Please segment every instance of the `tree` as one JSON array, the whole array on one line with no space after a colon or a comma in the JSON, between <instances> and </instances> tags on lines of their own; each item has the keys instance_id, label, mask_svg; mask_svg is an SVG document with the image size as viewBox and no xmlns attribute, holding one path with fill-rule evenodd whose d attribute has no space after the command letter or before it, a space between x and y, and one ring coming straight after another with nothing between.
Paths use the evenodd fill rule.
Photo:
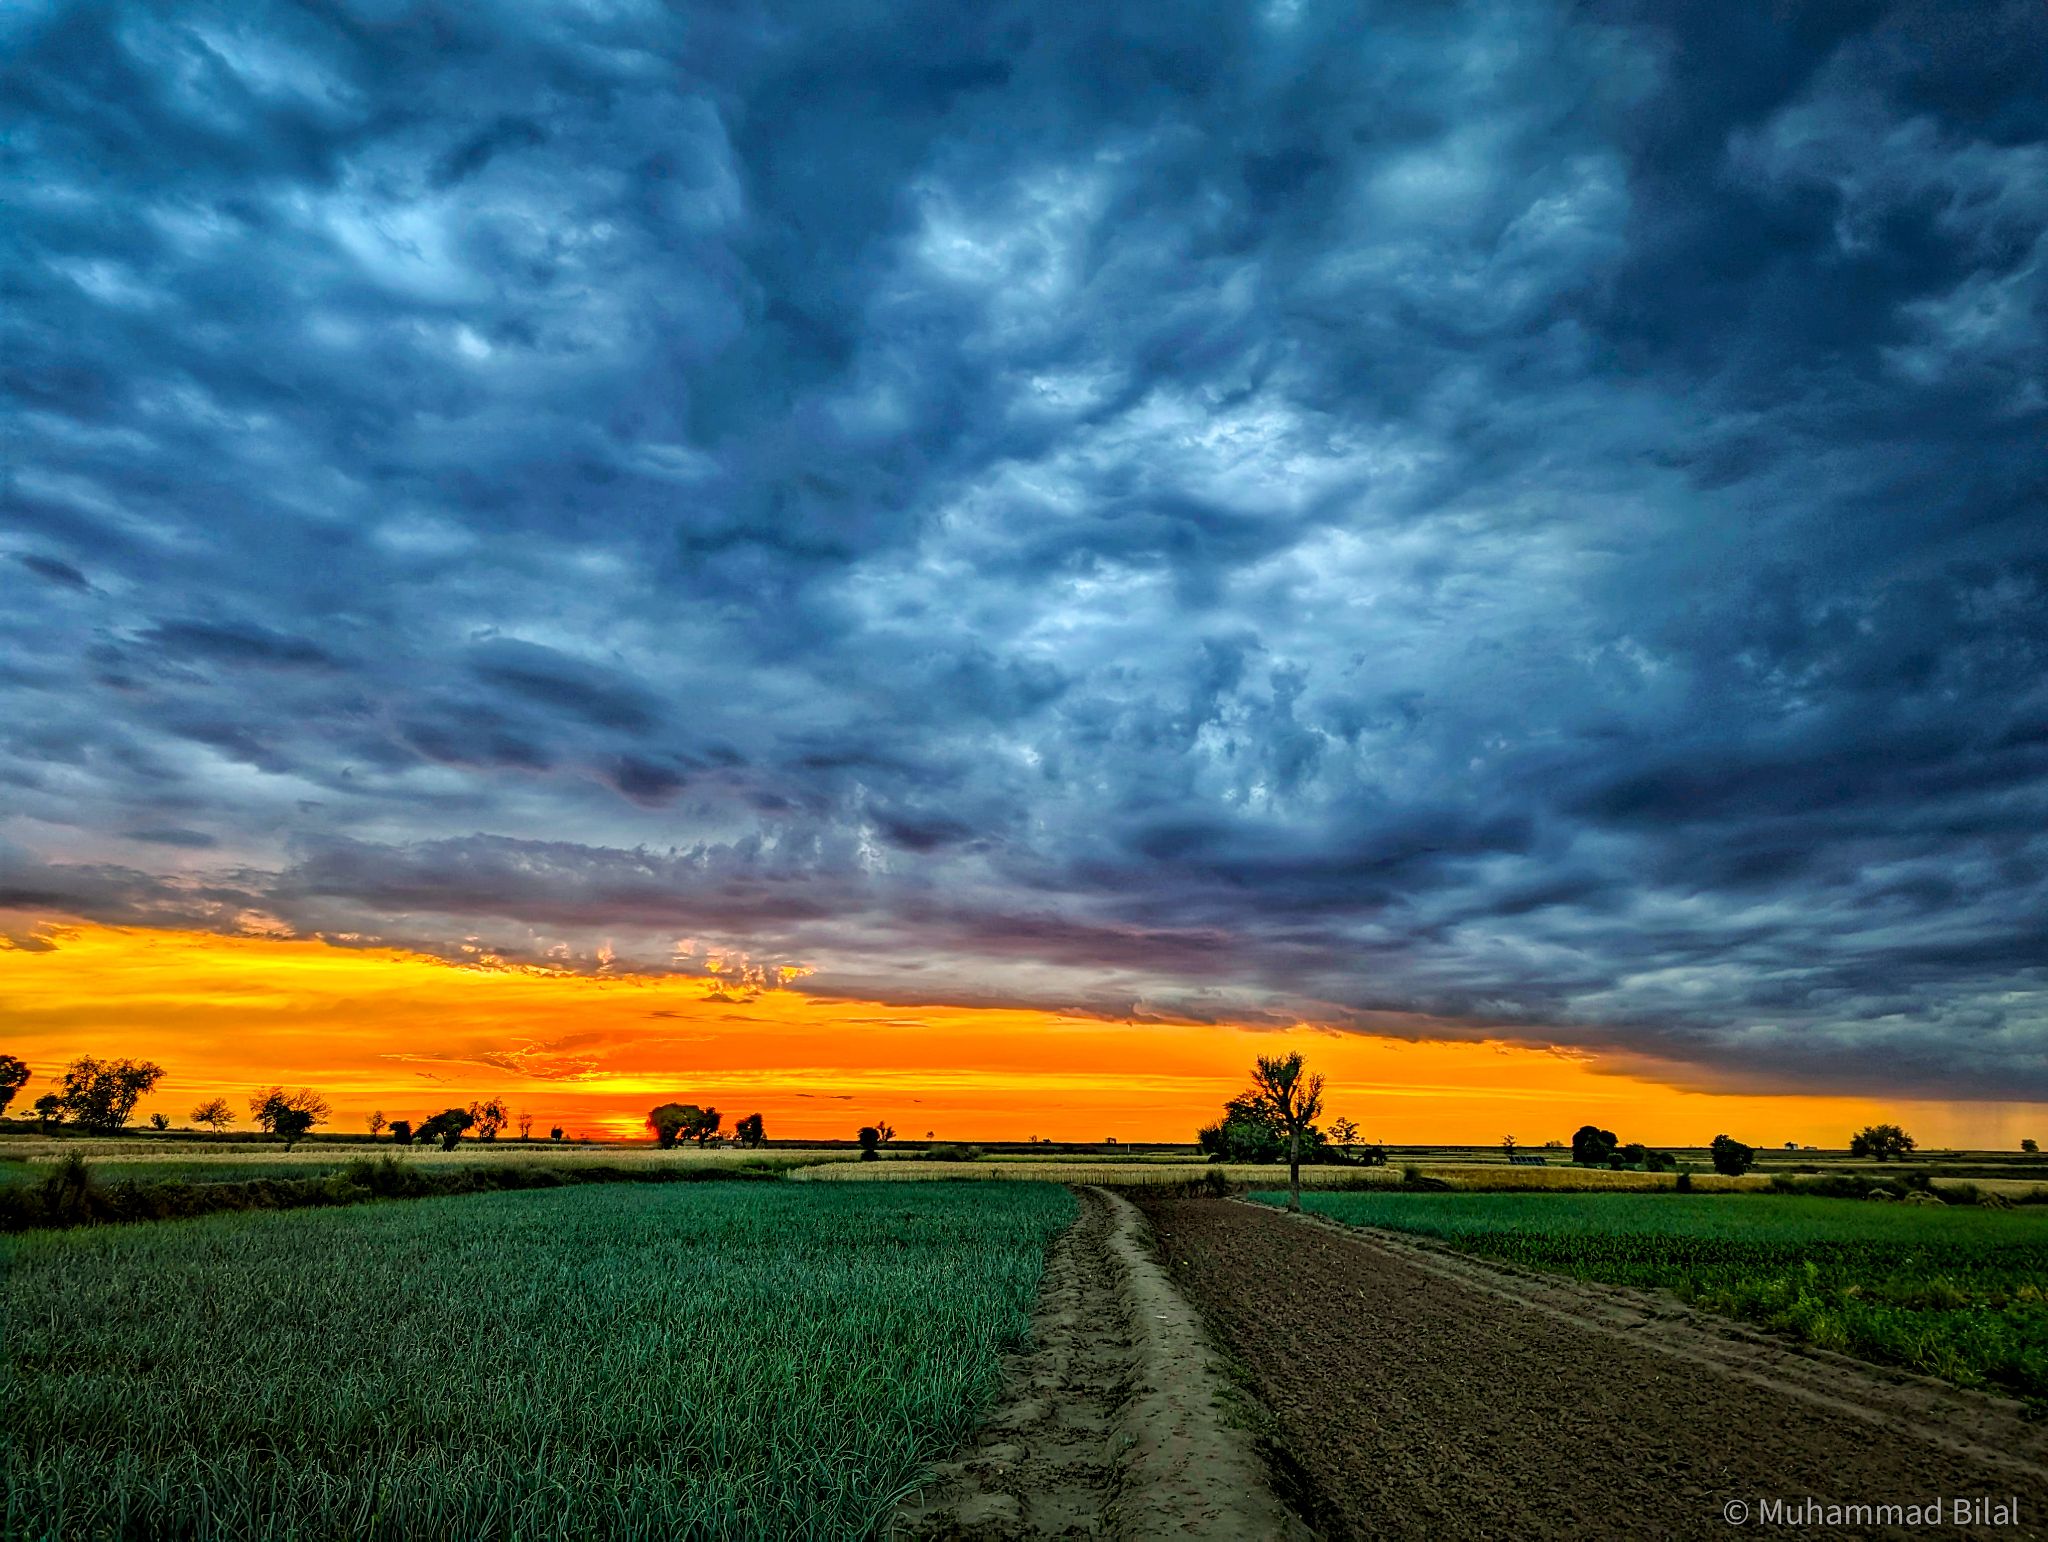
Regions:
<instances>
[{"instance_id":1,"label":"tree","mask_svg":"<svg viewBox=\"0 0 2048 1542\"><path fill-rule=\"evenodd\" d=\"M46 1093L37 1098L33 1106L37 1115L39 1123L45 1133L63 1122L65 1111L64 1100L56 1093Z\"/></svg>"},{"instance_id":2,"label":"tree","mask_svg":"<svg viewBox=\"0 0 2048 1542\"><path fill-rule=\"evenodd\" d=\"M1740 1176L1748 1170L1755 1158L1755 1149L1748 1145L1720 1133L1710 1144L1710 1155L1716 1172L1725 1176Z\"/></svg>"},{"instance_id":3,"label":"tree","mask_svg":"<svg viewBox=\"0 0 2048 1542\"><path fill-rule=\"evenodd\" d=\"M1618 1139L1614 1133L1588 1123L1575 1132L1571 1140L1572 1162L1581 1165L1605 1165L1612 1161Z\"/></svg>"},{"instance_id":4,"label":"tree","mask_svg":"<svg viewBox=\"0 0 2048 1542\"><path fill-rule=\"evenodd\" d=\"M30 1079L31 1073L25 1062L10 1054L0 1054L0 1116L4 1114L19 1089Z\"/></svg>"},{"instance_id":5,"label":"tree","mask_svg":"<svg viewBox=\"0 0 2048 1542\"><path fill-rule=\"evenodd\" d=\"M737 1121L734 1128L735 1138L742 1144L752 1148L758 1148L765 1143L765 1131L763 1115L757 1111Z\"/></svg>"},{"instance_id":6,"label":"tree","mask_svg":"<svg viewBox=\"0 0 2048 1542\"><path fill-rule=\"evenodd\" d=\"M170 1121L167 1115L159 1111L151 1114L148 1121L151 1128L157 1131L167 1131L170 1127Z\"/></svg>"},{"instance_id":7,"label":"tree","mask_svg":"<svg viewBox=\"0 0 2048 1542\"><path fill-rule=\"evenodd\" d=\"M278 1085L260 1091L249 1099L249 1111L260 1129L283 1138L289 1147L307 1134L314 1124L327 1121L331 1111L328 1101L312 1089L303 1087L288 1093Z\"/></svg>"},{"instance_id":8,"label":"tree","mask_svg":"<svg viewBox=\"0 0 2048 1542\"><path fill-rule=\"evenodd\" d=\"M1851 1137L1850 1152L1852 1157L1886 1161L1902 1159L1916 1149L1918 1143L1898 1125L1886 1123L1866 1127Z\"/></svg>"},{"instance_id":9,"label":"tree","mask_svg":"<svg viewBox=\"0 0 2048 1542\"><path fill-rule=\"evenodd\" d=\"M373 1140L379 1136L387 1126L387 1119L382 1109L372 1111L367 1122L367 1128Z\"/></svg>"},{"instance_id":10,"label":"tree","mask_svg":"<svg viewBox=\"0 0 2048 1542\"><path fill-rule=\"evenodd\" d=\"M288 1151L310 1131L315 1121L315 1116L311 1110L300 1108L285 1108L277 1112L274 1122L274 1133L283 1140Z\"/></svg>"},{"instance_id":11,"label":"tree","mask_svg":"<svg viewBox=\"0 0 2048 1542\"><path fill-rule=\"evenodd\" d=\"M67 1068L62 1079L64 1109L82 1128L108 1134L124 1127L140 1097L153 1088L165 1073L156 1063L128 1060L102 1061L92 1057L80 1057Z\"/></svg>"},{"instance_id":12,"label":"tree","mask_svg":"<svg viewBox=\"0 0 2048 1542\"><path fill-rule=\"evenodd\" d=\"M413 1138L413 1131L410 1122L404 1119L400 1119L390 1122L389 1133L394 1144L403 1146L410 1144Z\"/></svg>"},{"instance_id":13,"label":"tree","mask_svg":"<svg viewBox=\"0 0 2048 1542\"><path fill-rule=\"evenodd\" d=\"M1290 1183L1288 1210L1299 1213L1300 1207L1299 1169L1304 1135L1311 1129L1311 1121L1321 1112L1324 1078L1320 1073L1304 1074L1304 1056L1298 1051L1282 1057L1258 1056L1253 1073L1253 1093L1264 1102L1269 1111L1287 1130Z\"/></svg>"},{"instance_id":14,"label":"tree","mask_svg":"<svg viewBox=\"0 0 2048 1542\"><path fill-rule=\"evenodd\" d=\"M487 1142L494 1141L499 1133L509 1123L509 1116L502 1099L492 1098L487 1100L471 1103L469 1110L477 1138Z\"/></svg>"},{"instance_id":15,"label":"tree","mask_svg":"<svg viewBox=\"0 0 2048 1542\"><path fill-rule=\"evenodd\" d=\"M1329 1133L1331 1140L1341 1147L1351 1147L1357 1143L1359 1136L1359 1126L1347 1117L1333 1121Z\"/></svg>"},{"instance_id":16,"label":"tree","mask_svg":"<svg viewBox=\"0 0 2048 1542\"><path fill-rule=\"evenodd\" d=\"M530 1112L522 1111L517 1117L517 1125L520 1141L530 1140L534 1117Z\"/></svg>"},{"instance_id":17,"label":"tree","mask_svg":"<svg viewBox=\"0 0 2048 1542\"><path fill-rule=\"evenodd\" d=\"M234 1117L229 1104L224 1097L214 1097L195 1106L188 1116L193 1123L205 1125L213 1129L216 1134L220 1133L233 1122Z\"/></svg>"},{"instance_id":18,"label":"tree","mask_svg":"<svg viewBox=\"0 0 2048 1542\"><path fill-rule=\"evenodd\" d=\"M2023 1138L2020 1143L2020 1152L2027 1154L2038 1154L2040 1148L2037 1140L2033 1138Z\"/></svg>"},{"instance_id":19,"label":"tree","mask_svg":"<svg viewBox=\"0 0 2048 1542\"><path fill-rule=\"evenodd\" d=\"M1517 1137L1511 1133L1502 1137L1501 1144L1505 1155L1512 1158L1517 1148Z\"/></svg>"},{"instance_id":20,"label":"tree","mask_svg":"<svg viewBox=\"0 0 2048 1542\"><path fill-rule=\"evenodd\" d=\"M659 1149L672 1149L703 1111L693 1104L680 1104L671 1102L656 1107L647 1113L645 1125L655 1135Z\"/></svg>"},{"instance_id":21,"label":"tree","mask_svg":"<svg viewBox=\"0 0 2048 1542\"><path fill-rule=\"evenodd\" d=\"M454 1151L464 1132L471 1128L474 1118L469 1110L457 1107L446 1109L441 1113L423 1121L414 1133L414 1140L422 1144L438 1140L444 1151Z\"/></svg>"},{"instance_id":22,"label":"tree","mask_svg":"<svg viewBox=\"0 0 2048 1542\"><path fill-rule=\"evenodd\" d=\"M886 1121L878 1120L875 1126L879 1144L885 1146L892 1142L896 1134L894 1127Z\"/></svg>"},{"instance_id":23,"label":"tree","mask_svg":"<svg viewBox=\"0 0 2048 1542\"><path fill-rule=\"evenodd\" d=\"M861 1155L860 1159L864 1161L874 1161L879 1159L880 1131L876 1126L861 1126L856 1137L860 1147Z\"/></svg>"},{"instance_id":24,"label":"tree","mask_svg":"<svg viewBox=\"0 0 2048 1542\"><path fill-rule=\"evenodd\" d=\"M549 1138L555 1142L560 1142L564 1137L564 1128L558 1125L551 1128Z\"/></svg>"}]
</instances>

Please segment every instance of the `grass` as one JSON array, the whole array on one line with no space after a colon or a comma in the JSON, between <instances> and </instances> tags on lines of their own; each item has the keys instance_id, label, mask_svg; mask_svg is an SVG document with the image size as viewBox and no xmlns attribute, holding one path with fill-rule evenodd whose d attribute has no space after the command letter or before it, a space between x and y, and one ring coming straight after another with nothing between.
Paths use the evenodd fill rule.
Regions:
<instances>
[{"instance_id":1,"label":"grass","mask_svg":"<svg viewBox=\"0 0 2048 1542\"><path fill-rule=\"evenodd\" d=\"M1611 1284L1669 1289L1691 1302L1786 1332L1816 1346L2033 1399L2048 1398L2048 1217L2042 1210L1915 1206L1767 1195L1740 1197L1354 1193L1305 1195L1304 1207L1337 1220L1426 1235L1485 1256ZM1285 1195L1264 1192L1261 1201L1283 1204Z\"/></svg>"},{"instance_id":2,"label":"grass","mask_svg":"<svg viewBox=\"0 0 2048 1542\"><path fill-rule=\"evenodd\" d=\"M6 1242L5 1535L43 1537L187 1536L213 1542L426 1536L676 1538L854 1537L875 1534L927 1465L969 1430L999 1386L999 1354L1025 1332L1047 1241L1073 1217L1073 1197L1049 1185L943 1185L921 1189L706 1183L611 1186L25 1235Z\"/></svg>"}]
</instances>

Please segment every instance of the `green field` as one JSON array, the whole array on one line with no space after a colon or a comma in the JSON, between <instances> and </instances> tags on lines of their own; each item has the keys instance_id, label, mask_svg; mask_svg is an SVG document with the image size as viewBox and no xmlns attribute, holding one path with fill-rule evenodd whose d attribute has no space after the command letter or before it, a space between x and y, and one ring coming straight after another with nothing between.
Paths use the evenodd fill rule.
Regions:
<instances>
[{"instance_id":1,"label":"green field","mask_svg":"<svg viewBox=\"0 0 2048 1542\"><path fill-rule=\"evenodd\" d=\"M1073 1196L1047 1184L856 1186L704 1183L529 1192L19 1235L5 1241L5 1536L236 1539L505 1536L526 1539L855 1536L874 1533L923 1469L968 1431L999 1385L999 1355L1025 1332L1048 1240L1073 1217Z\"/></svg>"},{"instance_id":2,"label":"green field","mask_svg":"<svg viewBox=\"0 0 2048 1542\"><path fill-rule=\"evenodd\" d=\"M1782 1196L1418 1194L1304 1193L1304 1207L1340 1221L1422 1234L1489 1257L1611 1284L1670 1289L1689 1301L1787 1332L1817 1346L2031 1398L2048 1397L2048 1210L1917 1206ZM1281 1204L1285 1195L1266 1192L1255 1198Z\"/></svg>"}]
</instances>

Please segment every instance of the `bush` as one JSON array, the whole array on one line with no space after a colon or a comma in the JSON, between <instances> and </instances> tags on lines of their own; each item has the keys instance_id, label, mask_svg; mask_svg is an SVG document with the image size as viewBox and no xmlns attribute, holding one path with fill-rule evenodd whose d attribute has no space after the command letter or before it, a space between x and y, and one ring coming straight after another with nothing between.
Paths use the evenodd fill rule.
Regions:
<instances>
[{"instance_id":1,"label":"bush","mask_svg":"<svg viewBox=\"0 0 2048 1542\"><path fill-rule=\"evenodd\" d=\"M979 1160L983 1154L981 1148L971 1145L959 1145L947 1143L930 1145L924 1153L925 1159L934 1161L967 1162Z\"/></svg>"},{"instance_id":2,"label":"bush","mask_svg":"<svg viewBox=\"0 0 2048 1542\"><path fill-rule=\"evenodd\" d=\"M1676 1192L1687 1193L1692 1192L1692 1176L1690 1172L1680 1172L1676 1178L1674 1187Z\"/></svg>"}]
</instances>

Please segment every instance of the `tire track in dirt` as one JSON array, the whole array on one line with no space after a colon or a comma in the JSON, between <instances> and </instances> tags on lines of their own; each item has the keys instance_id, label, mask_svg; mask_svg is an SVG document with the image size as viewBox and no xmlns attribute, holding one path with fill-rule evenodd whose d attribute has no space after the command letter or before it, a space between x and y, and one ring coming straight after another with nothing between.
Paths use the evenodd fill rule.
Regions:
<instances>
[{"instance_id":1,"label":"tire track in dirt","mask_svg":"<svg viewBox=\"0 0 2048 1542\"><path fill-rule=\"evenodd\" d=\"M1886 1381L1846 1361L1823 1366L1751 1336L1710 1329L1677 1310L1656 1311L1560 1280L1535 1280L1228 1200L1142 1197L1173 1281L1193 1300L1270 1411L1275 1444L1308 1483L1308 1519L1329 1536L1740 1536L1723 1507L1764 1501L1910 1504L1980 1497L2017 1498L2019 1525L1944 1525L1942 1535L2033 1536L2048 1528L2048 1443L2007 1405L1905 1378ZM1801 1536L1797 1524L1748 1528Z\"/></svg>"},{"instance_id":2,"label":"tire track in dirt","mask_svg":"<svg viewBox=\"0 0 2048 1542\"><path fill-rule=\"evenodd\" d=\"M1122 1538L1254 1538L1299 1536L1305 1533L1273 1496L1247 1435L1222 1423L1219 1388L1198 1319L1148 1253L1144 1220L1127 1201L1093 1189L1081 1191L1078 1220L1050 1249L1027 1347L1006 1359L1003 1398L965 1450L935 1469L933 1479L900 1509L891 1535L904 1539Z\"/></svg>"}]
</instances>

